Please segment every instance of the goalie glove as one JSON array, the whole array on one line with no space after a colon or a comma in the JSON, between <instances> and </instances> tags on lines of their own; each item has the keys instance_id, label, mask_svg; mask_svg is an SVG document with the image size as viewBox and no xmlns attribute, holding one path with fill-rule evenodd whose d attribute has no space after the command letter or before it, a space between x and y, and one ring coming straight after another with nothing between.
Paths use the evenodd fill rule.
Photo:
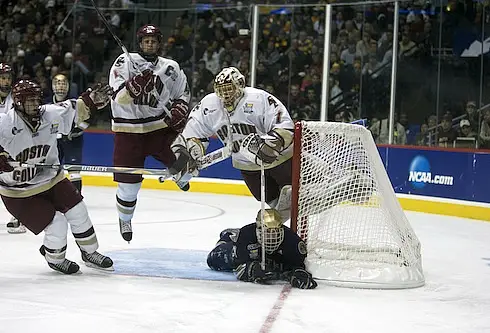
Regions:
<instances>
[{"instance_id":1,"label":"goalie glove","mask_svg":"<svg viewBox=\"0 0 490 333\"><path fill-rule=\"evenodd\" d=\"M291 272L291 277L290 275L289 281L292 287L302 289L315 289L318 285L316 281L315 281L310 273L304 269L300 268L298 268Z\"/></svg>"},{"instance_id":2,"label":"goalie glove","mask_svg":"<svg viewBox=\"0 0 490 333\"><path fill-rule=\"evenodd\" d=\"M288 143L286 146L286 141L281 133L284 133L292 137L292 135L286 130L279 129L270 131L267 136L263 137L255 133L249 134L241 143L240 152L251 161L258 165L262 163L269 164L275 162L285 148L291 143L288 137Z\"/></svg>"},{"instance_id":3,"label":"goalie glove","mask_svg":"<svg viewBox=\"0 0 490 333\"><path fill-rule=\"evenodd\" d=\"M235 274L238 280L246 282L263 283L273 280L277 278L277 274L273 272L264 271L261 267L260 261L251 261L242 264L238 266L235 270Z\"/></svg>"}]
</instances>

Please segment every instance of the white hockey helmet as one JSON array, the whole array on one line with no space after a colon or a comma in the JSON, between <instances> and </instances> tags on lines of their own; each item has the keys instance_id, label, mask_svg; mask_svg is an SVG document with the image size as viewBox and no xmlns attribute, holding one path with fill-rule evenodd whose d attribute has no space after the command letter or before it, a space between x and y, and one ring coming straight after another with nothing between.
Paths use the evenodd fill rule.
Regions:
<instances>
[{"instance_id":1,"label":"white hockey helmet","mask_svg":"<svg viewBox=\"0 0 490 333\"><path fill-rule=\"evenodd\" d=\"M0 63L0 95L1 97L5 97L10 93L12 86L13 76L13 72L12 67L5 63Z\"/></svg>"},{"instance_id":2,"label":"white hockey helmet","mask_svg":"<svg viewBox=\"0 0 490 333\"><path fill-rule=\"evenodd\" d=\"M277 210L273 209L265 209L264 214L264 219L262 224L261 217L261 210L258 211L256 219L256 231L257 239L259 243L264 245L266 253L272 253L277 250L282 243L284 239L284 228L281 216Z\"/></svg>"},{"instance_id":3,"label":"white hockey helmet","mask_svg":"<svg viewBox=\"0 0 490 333\"><path fill-rule=\"evenodd\" d=\"M214 90L216 94L222 101L224 105L228 112L233 112L240 99L241 99L244 93L245 83L245 78L236 67L227 67L220 71L215 78L214 83Z\"/></svg>"},{"instance_id":4,"label":"white hockey helmet","mask_svg":"<svg viewBox=\"0 0 490 333\"><path fill-rule=\"evenodd\" d=\"M52 80L52 89L55 96L56 97L56 101L59 102L66 100L69 92L69 83L68 79L65 75L61 74L57 74Z\"/></svg>"}]
</instances>

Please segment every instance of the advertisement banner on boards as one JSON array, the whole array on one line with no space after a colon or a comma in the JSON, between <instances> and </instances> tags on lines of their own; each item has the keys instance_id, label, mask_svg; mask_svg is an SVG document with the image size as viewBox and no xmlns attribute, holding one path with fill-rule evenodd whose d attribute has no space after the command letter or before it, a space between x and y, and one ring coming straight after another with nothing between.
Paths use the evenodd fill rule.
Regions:
<instances>
[{"instance_id":1,"label":"advertisement banner on boards","mask_svg":"<svg viewBox=\"0 0 490 333\"><path fill-rule=\"evenodd\" d=\"M470 185L473 180L473 174L472 167L474 160L474 155L469 153L429 150L423 150L399 148L387 148L387 163L385 166L396 193L412 194L457 199L463 199L467 200L471 195Z\"/></svg>"}]
</instances>

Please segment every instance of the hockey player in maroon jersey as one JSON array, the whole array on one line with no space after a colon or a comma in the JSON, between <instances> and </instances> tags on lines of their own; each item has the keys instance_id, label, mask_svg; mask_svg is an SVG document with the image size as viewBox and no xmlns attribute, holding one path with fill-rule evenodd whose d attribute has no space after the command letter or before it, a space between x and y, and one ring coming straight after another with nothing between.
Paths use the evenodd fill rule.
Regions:
<instances>
[{"instance_id":1,"label":"hockey player in maroon jersey","mask_svg":"<svg viewBox=\"0 0 490 333\"><path fill-rule=\"evenodd\" d=\"M186 123L189 111L188 105L190 98L190 93L186 76L175 61L159 56L163 38L160 29L154 25L148 24L141 27L137 32L139 51L128 55L124 53L118 56L110 70L109 83L115 92L112 99L111 105L113 117L112 124L112 130L115 134L113 162L115 166L143 168L146 157L152 156L170 168L176 160L170 146L176 137L183 129ZM131 241L133 232L131 222L136 206L137 196L143 180L141 175L114 173L114 179L118 184L116 195L116 202L119 218L120 232L124 240Z\"/></svg>"}]
</instances>

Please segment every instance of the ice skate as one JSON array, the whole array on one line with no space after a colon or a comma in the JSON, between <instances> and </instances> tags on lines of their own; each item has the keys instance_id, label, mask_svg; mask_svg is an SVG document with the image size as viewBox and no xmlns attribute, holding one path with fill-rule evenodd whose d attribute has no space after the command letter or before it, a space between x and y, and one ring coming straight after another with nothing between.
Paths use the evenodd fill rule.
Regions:
<instances>
[{"instance_id":1,"label":"ice skate","mask_svg":"<svg viewBox=\"0 0 490 333\"><path fill-rule=\"evenodd\" d=\"M122 221L124 220L119 219L120 230L121 236L122 234L123 239L129 243L132 239L132 229L131 220L127 221Z\"/></svg>"},{"instance_id":2,"label":"ice skate","mask_svg":"<svg viewBox=\"0 0 490 333\"><path fill-rule=\"evenodd\" d=\"M56 264L48 262L47 262L49 267L54 270L61 273L68 275L73 274L79 272L80 268L79 265L74 262L67 259L64 259L64 261L60 263ZM43 257L45 257L46 251L44 245L42 245L39 250L39 251Z\"/></svg>"},{"instance_id":3,"label":"ice skate","mask_svg":"<svg viewBox=\"0 0 490 333\"><path fill-rule=\"evenodd\" d=\"M82 259L88 267L104 270L108 271L112 271L114 270L113 266L113 262L112 259L99 253L96 250L95 252L90 254L82 250L81 249Z\"/></svg>"},{"instance_id":4,"label":"ice skate","mask_svg":"<svg viewBox=\"0 0 490 333\"><path fill-rule=\"evenodd\" d=\"M12 217L10 221L6 225L8 233L13 234L15 234L26 233L26 229L24 225L23 225L14 217Z\"/></svg>"}]
</instances>

